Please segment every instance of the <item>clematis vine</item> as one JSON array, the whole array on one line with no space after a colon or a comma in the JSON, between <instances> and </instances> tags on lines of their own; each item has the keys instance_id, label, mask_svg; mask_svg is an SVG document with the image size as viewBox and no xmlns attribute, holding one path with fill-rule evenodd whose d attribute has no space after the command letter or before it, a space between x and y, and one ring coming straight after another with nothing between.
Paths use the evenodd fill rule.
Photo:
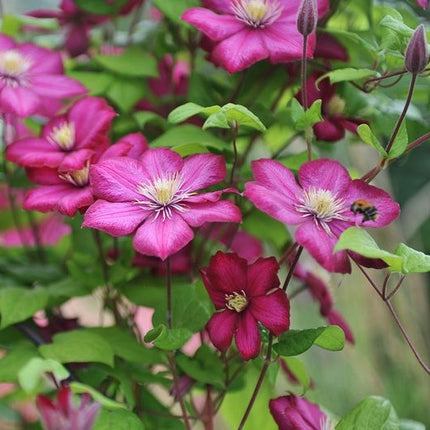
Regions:
<instances>
[{"instance_id":1,"label":"clematis vine","mask_svg":"<svg viewBox=\"0 0 430 430\"><path fill-rule=\"evenodd\" d=\"M214 185L223 180L226 174L226 169L223 157L211 154L198 154L183 159L174 151L164 148L148 149L137 161L127 158L118 158L104 161L91 168L90 176L95 195L99 198L88 210L85 215L84 226L98 229L115 236L127 235L135 232L133 243L134 249L144 255L155 256L164 260L181 249L193 239L194 234L192 228L201 226L204 222L241 222L241 212L232 202L220 200L222 191L197 194L198 190Z\"/></svg>"},{"instance_id":2,"label":"clematis vine","mask_svg":"<svg viewBox=\"0 0 430 430\"><path fill-rule=\"evenodd\" d=\"M45 48L30 43L18 44L10 37L0 34L0 112L13 114L23 118L35 114L44 112L45 108L46 98L56 100L84 94L88 91L79 83L73 79L63 75L63 67L60 54Z\"/></svg>"},{"instance_id":3,"label":"clematis vine","mask_svg":"<svg viewBox=\"0 0 430 430\"><path fill-rule=\"evenodd\" d=\"M261 338L258 323L260 323L276 336L278 336L289 329L289 301L284 291L278 287L280 283L277 274L279 267L275 258L259 258L254 263L250 264L244 259L233 253L223 253L219 251L211 259L208 267L201 269L202 278L209 295L217 310L206 326L210 339L215 347L225 352L230 346L234 335L236 345L240 354L245 361L254 358L259 354Z\"/></svg>"},{"instance_id":4,"label":"clematis vine","mask_svg":"<svg viewBox=\"0 0 430 430\"><path fill-rule=\"evenodd\" d=\"M247 68L259 61L266 59L273 63L288 62L300 59L302 55L303 39L297 28L297 14L301 1L295 0L203 0L204 8L199 7L188 9L182 16L183 20L193 25L213 42L209 58L214 63L222 67L231 73L238 72ZM318 0L318 7L319 17L323 16L329 9L329 0ZM307 50L307 55L311 57L315 47L315 35L309 35Z\"/></svg>"},{"instance_id":5,"label":"clematis vine","mask_svg":"<svg viewBox=\"0 0 430 430\"><path fill-rule=\"evenodd\" d=\"M293 173L277 161L263 159L252 162L255 181L246 183L244 195L255 204L257 208L285 224L298 226L295 236L296 241L301 245L328 271L349 273L351 269L347 251L332 253L338 238L343 231L351 226L376 227L386 226L397 218L400 212L399 205L393 201L388 193L361 180L352 180L347 171L339 162L327 159L316 160L304 163L299 170L297 183ZM371 217L364 208L372 211Z\"/></svg>"},{"instance_id":6,"label":"clematis vine","mask_svg":"<svg viewBox=\"0 0 430 430\"><path fill-rule=\"evenodd\" d=\"M270 400L269 405L270 411L275 421L278 426L279 430L330 430L334 428L334 424L330 422L329 418L317 405L310 402L307 399L290 394L289 395Z\"/></svg>"},{"instance_id":7,"label":"clematis vine","mask_svg":"<svg viewBox=\"0 0 430 430\"><path fill-rule=\"evenodd\" d=\"M80 401L78 405L74 405L71 390L67 387L63 387L58 393L57 401L53 401L46 396L40 395L37 398L37 405L40 412L42 420L45 430L91 430L99 412L101 405L95 402L91 402L89 394L85 393L81 396Z\"/></svg>"},{"instance_id":8,"label":"clematis vine","mask_svg":"<svg viewBox=\"0 0 430 430\"><path fill-rule=\"evenodd\" d=\"M95 153L95 148L108 139L107 134L111 121L116 114L103 98L88 97L77 101L66 114L55 117L43 127L40 138L25 138L11 144L7 147L6 158L11 161L25 167L44 167L57 168L61 173L82 168L83 161L90 159Z\"/></svg>"},{"instance_id":9,"label":"clematis vine","mask_svg":"<svg viewBox=\"0 0 430 430\"><path fill-rule=\"evenodd\" d=\"M357 134L357 126L366 122L358 118L346 117L344 113L346 103L336 92L336 85L331 85L328 79L324 79L316 85L316 81L323 73L314 73L307 79L307 92L309 105L319 99L323 100L321 110L323 120L317 123L313 127L315 137L319 140L330 142L335 142L342 139L345 135L346 130L351 132ZM302 98L301 91L295 97L300 101Z\"/></svg>"}]
</instances>

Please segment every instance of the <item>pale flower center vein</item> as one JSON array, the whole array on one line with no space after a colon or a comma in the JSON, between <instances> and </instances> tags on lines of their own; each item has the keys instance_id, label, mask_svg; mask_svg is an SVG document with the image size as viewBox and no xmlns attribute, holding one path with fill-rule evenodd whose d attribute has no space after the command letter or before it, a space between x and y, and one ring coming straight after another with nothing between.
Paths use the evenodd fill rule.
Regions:
<instances>
[{"instance_id":1,"label":"pale flower center vein","mask_svg":"<svg viewBox=\"0 0 430 430\"><path fill-rule=\"evenodd\" d=\"M326 233L332 234L329 224L335 220L340 220L345 221L349 219L342 214L345 210L345 200L339 198L330 191L323 189L318 189L314 187L311 187L307 190L303 190L303 195L298 198L299 203L295 205L295 209L302 214L302 217L308 218L312 218L317 226L323 228Z\"/></svg>"},{"instance_id":2,"label":"pale flower center vein","mask_svg":"<svg viewBox=\"0 0 430 430\"><path fill-rule=\"evenodd\" d=\"M283 9L279 0L231 0L231 10L237 19L254 28L264 28L274 23L280 16Z\"/></svg>"},{"instance_id":3,"label":"pale flower center vein","mask_svg":"<svg viewBox=\"0 0 430 430\"><path fill-rule=\"evenodd\" d=\"M8 86L15 87L19 85L26 85L26 80L24 76L32 64L31 60L25 57L15 50L9 50L0 53L0 78L4 84Z\"/></svg>"},{"instance_id":4,"label":"pale flower center vein","mask_svg":"<svg viewBox=\"0 0 430 430\"><path fill-rule=\"evenodd\" d=\"M89 184L89 161L87 161L85 165L82 169L72 171L59 174L59 178L65 181L70 183L76 187L83 187Z\"/></svg>"},{"instance_id":5,"label":"pale flower center vein","mask_svg":"<svg viewBox=\"0 0 430 430\"><path fill-rule=\"evenodd\" d=\"M61 150L68 151L74 147L75 143L75 128L74 123L64 122L57 126L53 127L52 131L48 137L48 141L55 146L59 146Z\"/></svg>"},{"instance_id":6,"label":"pale flower center vein","mask_svg":"<svg viewBox=\"0 0 430 430\"><path fill-rule=\"evenodd\" d=\"M137 192L142 195L145 199L138 199L134 202L140 205L144 209L153 211L156 220L161 215L164 221L171 218L174 211L185 212L188 208L184 200L195 194L188 189L183 187L184 181L181 175L177 171L154 179L150 182L140 184L137 188Z\"/></svg>"},{"instance_id":7,"label":"pale flower center vein","mask_svg":"<svg viewBox=\"0 0 430 430\"><path fill-rule=\"evenodd\" d=\"M232 294L225 294L226 306L229 309L237 312L241 312L247 307L248 303L247 296L246 298L246 293L242 290L241 289L241 293L235 292Z\"/></svg>"}]
</instances>

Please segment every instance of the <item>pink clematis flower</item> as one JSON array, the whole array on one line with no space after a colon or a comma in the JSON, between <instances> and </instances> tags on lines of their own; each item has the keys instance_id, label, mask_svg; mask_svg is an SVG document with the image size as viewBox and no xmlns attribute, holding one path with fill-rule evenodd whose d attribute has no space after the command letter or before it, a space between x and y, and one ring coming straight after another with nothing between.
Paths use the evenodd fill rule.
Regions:
<instances>
[{"instance_id":1,"label":"pink clematis flower","mask_svg":"<svg viewBox=\"0 0 430 430\"><path fill-rule=\"evenodd\" d=\"M95 402L91 402L89 394L85 393L81 396L79 405L74 405L71 390L67 387L63 387L58 393L57 401L53 401L46 396L40 395L37 398L37 405L41 415L41 419L46 430L91 430L99 412L101 405Z\"/></svg>"},{"instance_id":2,"label":"pink clematis flower","mask_svg":"<svg viewBox=\"0 0 430 430\"><path fill-rule=\"evenodd\" d=\"M290 395L285 396L270 400L269 405L270 411L274 419L280 430L323 430L332 428L330 424L329 419L326 414L322 412L318 406L301 397L290 394Z\"/></svg>"},{"instance_id":3,"label":"pink clematis flower","mask_svg":"<svg viewBox=\"0 0 430 430\"><path fill-rule=\"evenodd\" d=\"M107 132L113 118L116 114L103 98L89 97L78 100L66 114L55 117L44 126L40 138L28 138L20 140L8 146L6 153L6 159L25 167L44 167L57 168L61 172L65 172L80 169L84 161L90 159L101 142L107 139Z\"/></svg>"},{"instance_id":4,"label":"pink clematis flower","mask_svg":"<svg viewBox=\"0 0 430 430\"><path fill-rule=\"evenodd\" d=\"M164 148L148 149L138 160L120 158L103 161L91 169L91 181L95 193L100 199L87 210L83 225L102 230L114 236L122 236L136 232L133 242L134 248L140 253L165 259L178 251L191 241L194 235L192 227L198 227L207 222L240 222L241 216L239 209L230 201L220 201L222 191L198 194L196 191L216 184L223 180L226 174L225 164L222 156L210 154L197 154L183 160L176 152Z\"/></svg>"},{"instance_id":5,"label":"pink clematis flower","mask_svg":"<svg viewBox=\"0 0 430 430\"><path fill-rule=\"evenodd\" d=\"M203 32L214 44L209 57L211 61L232 73L238 72L261 60L268 59L273 63L294 61L302 57L303 37L297 30L297 15L301 0L204 0L203 3L207 8L192 8L185 11L181 18ZM329 9L329 0L318 0L319 17L323 16ZM315 34L311 34L308 40L307 55L311 58L315 45Z\"/></svg>"},{"instance_id":6,"label":"pink clematis flower","mask_svg":"<svg viewBox=\"0 0 430 430\"><path fill-rule=\"evenodd\" d=\"M314 73L308 78L307 83L308 103L311 104L318 99L322 99L322 114L323 120L315 124L313 128L316 138L319 140L330 142L335 142L342 139L345 135L346 130L351 132L357 134L357 127L366 122L358 118L352 118L343 115L345 107L345 101L336 94L336 85L331 85L328 79L323 79L316 88L316 81L323 73ZM300 102L302 96L300 91L296 97Z\"/></svg>"},{"instance_id":7,"label":"pink clematis flower","mask_svg":"<svg viewBox=\"0 0 430 430\"><path fill-rule=\"evenodd\" d=\"M60 240L71 233L71 227L65 224L62 217L55 215L40 222L36 227L40 242L43 246L51 246L56 244ZM35 233L31 227L26 227L20 231L13 229L0 232L0 245L7 248L10 247L20 247L24 245L29 246L35 246L36 242Z\"/></svg>"},{"instance_id":8,"label":"pink clematis flower","mask_svg":"<svg viewBox=\"0 0 430 430\"><path fill-rule=\"evenodd\" d=\"M202 278L209 295L217 310L208 323L207 328L211 342L221 351L226 351L230 346L234 335L236 345L240 354L245 361L256 357L260 349L260 334L258 326L258 321L273 334L277 336L289 329L289 302L285 293L279 287L279 280L277 274L279 267L275 258L260 258L248 266L247 261L232 253L223 253L219 251L211 258L209 266L201 270Z\"/></svg>"},{"instance_id":9,"label":"pink clematis flower","mask_svg":"<svg viewBox=\"0 0 430 430\"><path fill-rule=\"evenodd\" d=\"M34 114L43 112L44 108L45 98L54 99L60 99L84 94L88 91L78 82L73 79L63 75L63 67L60 54L50 50L30 43L18 44L8 36L0 35L0 112L13 114L22 117L27 117Z\"/></svg>"},{"instance_id":10,"label":"pink clematis flower","mask_svg":"<svg viewBox=\"0 0 430 430\"><path fill-rule=\"evenodd\" d=\"M262 159L251 163L256 181L246 183L244 195L259 209L285 224L299 226L295 234L296 241L305 248L326 270L345 273L349 273L351 269L347 251L332 252L340 234L346 229L352 226L379 227L386 226L398 217L400 210L398 204L392 200L388 193L361 180L352 180L347 171L339 162L327 159L314 160L303 164L298 173L299 185L296 181L293 173L277 161ZM372 211L371 216L356 208L357 202L367 205Z\"/></svg>"},{"instance_id":11,"label":"pink clematis flower","mask_svg":"<svg viewBox=\"0 0 430 430\"><path fill-rule=\"evenodd\" d=\"M416 3L424 9L426 9L428 6L428 0L415 0Z\"/></svg>"}]
</instances>

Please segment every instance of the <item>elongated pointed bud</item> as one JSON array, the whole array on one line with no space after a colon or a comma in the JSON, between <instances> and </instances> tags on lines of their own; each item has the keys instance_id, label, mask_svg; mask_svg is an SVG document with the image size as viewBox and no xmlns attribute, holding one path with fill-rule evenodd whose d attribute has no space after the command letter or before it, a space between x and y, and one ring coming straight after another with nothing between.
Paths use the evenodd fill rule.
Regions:
<instances>
[{"instance_id":1,"label":"elongated pointed bud","mask_svg":"<svg viewBox=\"0 0 430 430\"><path fill-rule=\"evenodd\" d=\"M426 34L424 26L421 24L415 31L412 36L408 44L405 54L405 66L408 71L414 74L421 73L426 67L428 63L429 59L428 49L427 45Z\"/></svg>"},{"instance_id":2,"label":"elongated pointed bud","mask_svg":"<svg viewBox=\"0 0 430 430\"><path fill-rule=\"evenodd\" d=\"M316 28L318 17L318 9L317 5L316 0L303 0L299 8L297 18L297 27L299 32L304 36L306 36L314 32Z\"/></svg>"}]
</instances>

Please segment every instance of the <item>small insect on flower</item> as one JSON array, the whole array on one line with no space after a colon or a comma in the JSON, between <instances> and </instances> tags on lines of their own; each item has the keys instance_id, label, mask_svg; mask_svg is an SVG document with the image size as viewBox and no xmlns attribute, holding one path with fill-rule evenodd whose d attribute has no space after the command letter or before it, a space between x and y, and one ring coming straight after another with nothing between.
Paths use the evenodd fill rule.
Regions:
<instances>
[{"instance_id":1,"label":"small insect on flower","mask_svg":"<svg viewBox=\"0 0 430 430\"><path fill-rule=\"evenodd\" d=\"M369 201L359 199L359 200L354 201L351 206L350 209L354 214L362 214L363 216L363 222L372 220L373 221L377 218L378 214L376 207L372 205Z\"/></svg>"}]
</instances>

